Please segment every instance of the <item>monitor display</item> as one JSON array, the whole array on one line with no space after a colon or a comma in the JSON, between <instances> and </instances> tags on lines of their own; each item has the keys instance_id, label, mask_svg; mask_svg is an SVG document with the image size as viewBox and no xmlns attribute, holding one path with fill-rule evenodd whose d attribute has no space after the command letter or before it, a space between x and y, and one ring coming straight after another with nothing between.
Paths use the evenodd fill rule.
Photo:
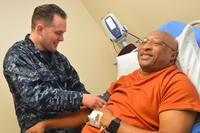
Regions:
<instances>
[{"instance_id":1,"label":"monitor display","mask_svg":"<svg viewBox=\"0 0 200 133\"><path fill-rule=\"evenodd\" d=\"M111 30L114 30L112 29L116 28L116 26L111 17L109 17L105 20Z\"/></svg>"}]
</instances>

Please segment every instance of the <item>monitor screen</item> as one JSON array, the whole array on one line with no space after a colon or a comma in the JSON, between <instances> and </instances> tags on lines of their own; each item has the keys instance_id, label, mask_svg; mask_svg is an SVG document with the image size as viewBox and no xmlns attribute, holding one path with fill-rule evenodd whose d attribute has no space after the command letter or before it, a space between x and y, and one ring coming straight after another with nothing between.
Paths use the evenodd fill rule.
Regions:
<instances>
[{"instance_id":1,"label":"monitor screen","mask_svg":"<svg viewBox=\"0 0 200 133\"><path fill-rule=\"evenodd\" d=\"M106 18L106 20L105 20L111 30L114 30L112 29L116 28L116 26L111 17L109 16L110 17Z\"/></svg>"}]
</instances>

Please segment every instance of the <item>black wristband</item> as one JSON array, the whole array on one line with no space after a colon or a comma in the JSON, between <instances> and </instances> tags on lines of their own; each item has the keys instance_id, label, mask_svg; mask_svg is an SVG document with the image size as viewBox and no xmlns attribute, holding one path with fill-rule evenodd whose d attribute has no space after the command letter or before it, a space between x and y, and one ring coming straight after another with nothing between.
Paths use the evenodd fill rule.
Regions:
<instances>
[{"instance_id":1,"label":"black wristband","mask_svg":"<svg viewBox=\"0 0 200 133\"><path fill-rule=\"evenodd\" d=\"M114 118L116 119L113 119L110 123L108 127L108 129L110 132L111 133L116 133L118 128L119 128L121 120L118 118Z\"/></svg>"}]
</instances>

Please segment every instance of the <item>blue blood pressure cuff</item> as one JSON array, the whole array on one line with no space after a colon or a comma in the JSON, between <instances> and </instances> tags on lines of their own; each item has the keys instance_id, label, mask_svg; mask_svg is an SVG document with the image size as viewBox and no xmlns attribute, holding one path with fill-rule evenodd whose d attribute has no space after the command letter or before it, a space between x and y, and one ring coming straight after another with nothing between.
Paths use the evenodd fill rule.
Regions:
<instances>
[{"instance_id":1,"label":"blue blood pressure cuff","mask_svg":"<svg viewBox=\"0 0 200 133\"><path fill-rule=\"evenodd\" d=\"M111 95L107 92L104 93L99 97L106 101L108 101L108 100L110 96Z\"/></svg>"}]
</instances>

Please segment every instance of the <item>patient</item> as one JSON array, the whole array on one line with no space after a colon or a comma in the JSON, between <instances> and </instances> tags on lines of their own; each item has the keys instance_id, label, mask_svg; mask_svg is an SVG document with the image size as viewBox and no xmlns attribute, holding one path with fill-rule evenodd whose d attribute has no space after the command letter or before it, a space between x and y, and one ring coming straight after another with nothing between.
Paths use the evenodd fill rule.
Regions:
<instances>
[{"instance_id":1,"label":"patient","mask_svg":"<svg viewBox=\"0 0 200 133\"><path fill-rule=\"evenodd\" d=\"M176 66L175 63L178 52L177 51L178 48L176 40L169 34L163 31L151 31L138 48L138 60L141 68L126 76L122 76L117 82L113 82L107 91L111 95L107 103L107 107L96 109L104 113L100 124L112 133L149 133L153 132L172 133L189 133L193 124L197 118L197 112L200 112L200 101L199 96L195 88L187 76L182 73ZM28 133L34 132L41 133L44 128L51 127L63 128L62 126L68 127L69 126L76 126L76 124L82 124L86 118L87 112L85 113L77 113L72 117L71 115L40 122L25 132ZM87 125L82 130L83 133L97 133L101 131L97 128Z\"/></svg>"}]
</instances>

